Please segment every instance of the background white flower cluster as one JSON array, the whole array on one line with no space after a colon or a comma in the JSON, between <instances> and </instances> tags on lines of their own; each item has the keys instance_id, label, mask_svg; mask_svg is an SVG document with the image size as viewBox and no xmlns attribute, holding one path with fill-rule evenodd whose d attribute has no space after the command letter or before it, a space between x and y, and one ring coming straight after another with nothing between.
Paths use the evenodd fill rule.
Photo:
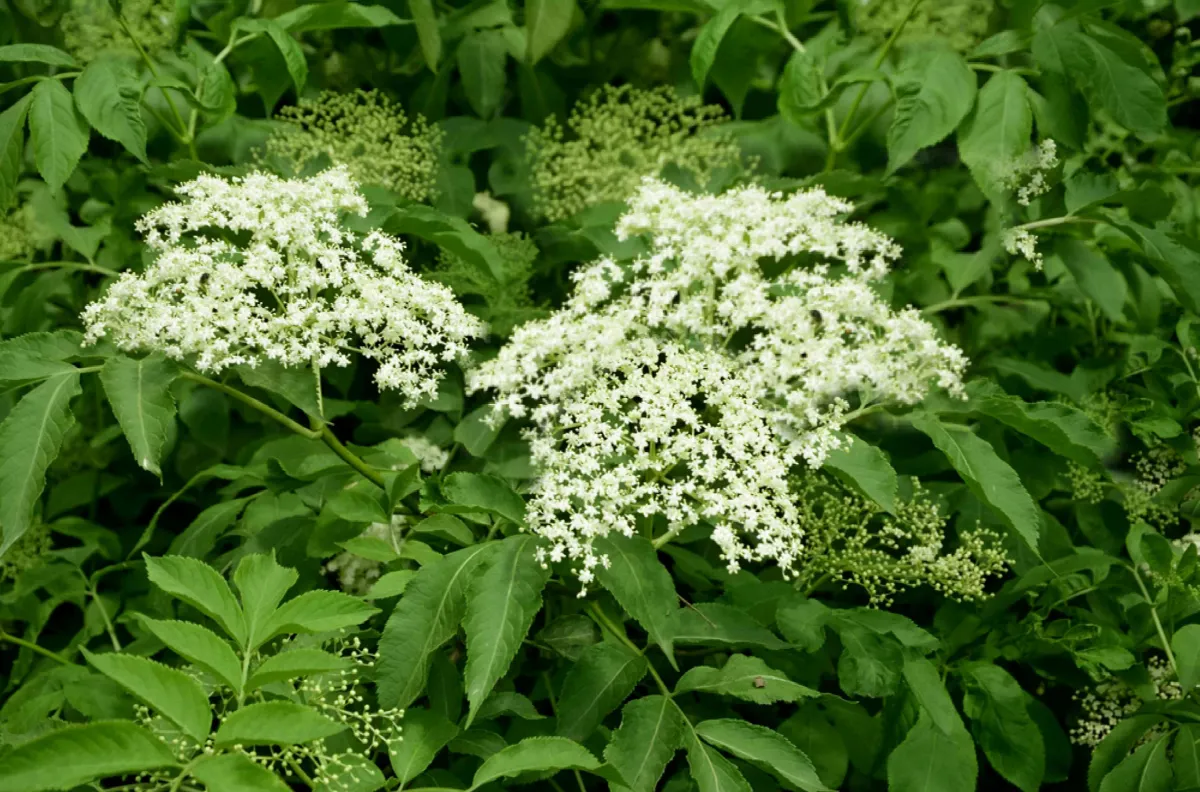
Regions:
<instances>
[{"instance_id":1,"label":"background white flower cluster","mask_svg":"<svg viewBox=\"0 0 1200 792\"><path fill-rule=\"evenodd\" d=\"M530 418L532 455L541 472L528 510L531 529L549 539L548 560L575 559L585 587L604 558L593 551L593 540L614 531L630 536L639 529L638 518L664 517L668 536L699 523L707 523L731 570L745 561L771 559L789 573L803 552L803 534L789 478L800 462L817 468L843 441L838 429L859 410L880 403L913 404L934 384L957 393L967 360L956 347L943 343L915 310L892 311L871 288L901 252L891 239L863 225L841 220L853 206L816 189L784 196L749 186L720 195L695 195L648 178L617 225L619 237L647 236L651 251L626 265L604 258L578 272L573 297L553 316L520 327L499 355L470 374L471 388L496 390L498 410Z\"/></svg>"},{"instance_id":2,"label":"background white flower cluster","mask_svg":"<svg viewBox=\"0 0 1200 792\"><path fill-rule=\"evenodd\" d=\"M463 354L470 339L483 334L483 324L465 311L446 286L422 280L404 264L401 240L379 232L362 235L345 228L346 215L366 215L368 204L345 169L339 166L305 180L286 180L263 172L229 180L207 175L176 188L184 200L155 208L137 224L156 257L143 274L125 273L83 315L89 341L108 337L124 350L159 351L208 373L273 359L285 366L346 366L355 352L379 362L375 380L381 388L399 390L409 403L435 392L441 364Z\"/></svg>"}]
</instances>

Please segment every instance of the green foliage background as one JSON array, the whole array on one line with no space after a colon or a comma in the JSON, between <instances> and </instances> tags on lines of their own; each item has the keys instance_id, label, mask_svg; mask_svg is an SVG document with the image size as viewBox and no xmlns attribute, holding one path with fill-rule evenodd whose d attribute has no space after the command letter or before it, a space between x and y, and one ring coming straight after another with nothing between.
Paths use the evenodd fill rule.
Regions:
<instances>
[{"instance_id":1,"label":"green foliage background","mask_svg":"<svg viewBox=\"0 0 1200 792\"><path fill-rule=\"evenodd\" d=\"M262 790L480 789L517 783L550 789L730 792L834 789L921 792L1019 788L1133 792L1200 789L1200 566L1192 527L1200 515L1200 236L1196 0L868 0L502 0L353 3L0 0L0 792L61 789ZM817 185L856 204L855 217L895 237L905 256L883 287L894 306L914 305L971 358L969 398L873 412L853 422L856 452L829 465L818 488L859 497L873 521L910 499L917 478L945 521L948 547L977 524L993 529L1011 563L983 601L958 601L920 584L873 603L849 564L797 585L770 568L727 573L702 525L659 548L645 537L604 539L612 565L584 599L566 565L539 566L523 518L533 470L518 422L489 425L487 395L465 396L461 369L450 366L437 396L410 410L374 390L366 364L325 371L323 407L302 375L265 366L212 380L179 363L82 344L78 314L120 272L147 264L134 221L195 175L284 167L269 143L298 103L331 91L375 90L406 112L414 137L358 153L362 174L399 173L367 188L371 225L405 237L414 268L451 288L496 331L477 351L490 356L513 327L560 304L578 263L638 252L612 234L620 202L567 210L547 204L545 174L528 142L606 85L661 88L721 105L729 117L659 149L631 148L637 166L731 151L703 186L678 166L663 175L697 189L754 181L784 192ZM999 172L1049 139L1058 145L1044 192L1022 206ZM1116 703L1095 747L1071 742L1097 721L1086 697ZM1042 267L1005 249L1006 229L1035 234ZM420 465L418 442L448 450L444 465ZM628 173L563 169L611 187ZM435 154L425 170L385 170Z\"/></svg>"}]
</instances>

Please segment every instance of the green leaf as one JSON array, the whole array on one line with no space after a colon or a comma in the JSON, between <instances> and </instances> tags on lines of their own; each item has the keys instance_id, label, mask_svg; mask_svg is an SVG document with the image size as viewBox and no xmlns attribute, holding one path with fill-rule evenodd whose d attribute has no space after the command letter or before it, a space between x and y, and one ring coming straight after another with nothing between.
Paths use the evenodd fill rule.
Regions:
<instances>
[{"instance_id":1,"label":"green leaf","mask_svg":"<svg viewBox=\"0 0 1200 792\"><path fill-rule=\"evenodd\" d=\"M280 745L301 744L332 736L346 730L347 726L330 718L313 708L287 701L268 701L248 705L234 711L224 718L214 737L215 744L219 747L234 745Z\"/></svg>"},{"instance_id":2,"label":"green leaf","mask_svg":"<svg viewBox=\"0 0 1200 792\"><path fill-rule=\"evenodd\" d=\"M1177 661L1179 682L1185 693L1200 683L1200 625L1190 624L1177 629L1171 639L1171 645Z\"/></svg>"},{"instance_id":3,"label":"green leaf","mask_svg":"<svg viewBox=\"0 0 1200 792\"><path fill-rule=\"evenodd\" d=\"M1044 744L1040 730L1029 714L1026 705L1026 694L1008 672L993 664L977 664L969 667L964 676L966 691L962 708L972 721L972 733L992 765L1003 777L1024 792L1037 792L1043 781L1046 761Z\"/></svg>"},{"instance_id":4,"label":"green leaf","mask_svg":"<svg viewBox=\"0 0 1200 792\"><path fill-rule=\"evenodd\" d=\"M198 559L181 556L144 557L150 582L164 591L186 602L215 620L240 647L245 645L247 636L245 622L241 609L227 583L214 569Z\"/></svg>"},{"instance_id":5,"label":"green leaf","mask_svg":"<svg viewBox=\"0 0 1200 792\"><path fill-rule=\"evenodd\" d=\"M678 749L682 747L683 723L676 705L667 697L656 695L633 700L623 707L621 723L604 750L605 760L623 777L630 792L653 792L667 765Z\"/></svg>"},{"instance_id":6,"label":"green leaf","mask_svg":"<svg viewBox=\"0 0 1200 792\"><path fill-rule=\"evenodd\" d=\"M551 571L539 561L535 552L539 539L531 534L521 534L497 542L489 568L470 586L463 625L466 634L467 658L464 673L464 682L470 710L464 726L469 727L477 710L491 692L497 681L504 676L542 605L542 593Z\"/></svg>"},{"instance_id":7,"label":"green leaf","mask_svg":"<svg viewBox=\"0 0 1200 792\"><path fill-rule=\"evenodd\" d=\"M272 554L251 554L243 557L234 572L233 580L238 589L247 628L248 645L255 649L265 641L268 624L287 592L296 582L298 578L296 571L279 565Z\"/></svg>"},{"instance_id":8,"label":"green leaf","mask_svg":"<svg viewBox=\"0 0 1200 792\"><path fill-rule=\"evenodd\" d=\"M709 72L714 64L720 45L732 26L742 14L748 12L743 2L733 2L727 4L702 27L693 45L689 59L692 75L697 86L702 90L704 86Z\"/></svg>"},{"instance_id":9,"label":"green leaf","mask_svg":"<svg viewBox=\"0 0 1200 792\"><path fill-rule=\"evenodd\" d=\"M752 788L738 769L715 749L706 744L693 735L687 750L687 758L690 774L701 792L751 792Z\"/></svg>"},{"instance_id":10,"label":"green leaf","mask_svg":"<svg viewBox=\"0 0 1200 792\"><path fill-rule=\"evenodd\" d=\"M1159 714L1135 714L1120 721L1093 750L1087 776L1089 792L1100 792L1105 777L1129 756L1134 747L1140 742L1149 730L1163 720L1163 716ZM1107 792L1117 792L1110 788Z\"/></svg>"},{"instance_id":11,"label":"green leaf","mask_svg":"<svg viewBox=\"0 0 1200 792\"><path fill-rule=\"evenodd\" d=\"M552 50L564 38L570 27L571 21L577 10L575 0L525 0L525 22L528 42L526 60L532 66Z\"/></svg>"},{"instance_id":12,"label":"green leaf","mask_svg":"<svg viewBox=\"0 0 1200 792\"><path fill-rule=\"evenodd\" d=\"M1069 237L1061 237L1056 240L1054 250L1066 266L1082 292L1098 306L1106 317L1115 322L1121 321L1128 292L1126 280L1117 268L1091 243Z\"/></svg>"},{"instance_id":13,"label":"green leaf","mask_svg":"<svg viewBox=\"0 0 1200 792\"><path fill-rule=\"evenodd\" d=\"M115 356L106 361L99 376L112 409L129 443L135 459L142 468L162 478L161 463L163 451L172 435L177 407L169 388L178 376L178 366L158 354L136 360L121 356Z\"/></svg>"},{"instance_id":14,"label":"green leaf","mask_svg":"<svg viewBox=\"0 0 1200 792\"><path fill-rule=\"evenodd\" d=\"M491 118L499 108L504 98L506 79L507 46L502 30L491 29L475 31L466 36L460 44L456 55L462 85L467 99L476 115L485 119Z\"/></svg>"},{"instance_id":15,"label":"green leaf","mask_svg":"<svg viewBox=\"0 0 1200 792\"><path fill-rule=\"evenodd\" d=\"M59 190L74 170L87 148L89 136L89 125L76 108L70 92L57 80L44 80L36 84L31 94L32 100L29 111L29 125L35 163L40 174L53 191Z\"/></svg>"},{"instance_id":16,"label":"green leaf","mask_svg":"<svg viewBox=\"0 0 1200 792\"><path fill-rule=\"evenodd\" d=\"M375 582L366 596L367 599L380 599L400 595L406 590L408 584L416 573L414 570L397 570L383 575Z\"/></svg>"},{"instance_id":17,"label":"green leaf","mask_svg":"<svg viewBox=\"0 0 1200 792\"><path fill-rule=\"evenodd\" d=\"M887 760L888 792L966 792L976 789L978 770L974 745L965 728L948 734L939 729L928 714L922 713L903 741L892 752Z\"/></svg>"},{"instance_id":18,"label":"green leaf","mask_svg":"<svg viewBox=\"0 0 1200 792\"><path fill-rule=\"evenodd\" d=\"M22 168L24 145L24 124L33 96L26 94L0 114L0 210L6 209L14 204L17 198L16 188Z\"/></svg>"},{"instance_id":19,"label":"green leaf","mask_svg":"<svg viewBox=\"0 0 1200 792\"><path fill-rule=\"evenodd\" d=\"M240 365L235 368L239 377L245 384L280 396L312 417L321 418L321 409L316 396L316 384L311 367L284 367L277 361L266 359L254 366Z\"/></svg>"},{"instance_id":20,"label":"green leaf","mask_svg":"<svg viewBox=\"0 0 1200 792\"><path fill-rule=\"evenodd\" d=\"M848 696L883 697L893 693L897 685L903 665L903 654L899 646L886 635L882 635L861 626L845 624L838 628L843 647L837 667L839 685Z\"/></svg>"},{"instance_id":21,"label":"green leaf","mask_svg":"<svg viewBox=\"0 0 1200 792\"><path fill-rule=\"evenodd\" d=\"M840 729L831 722L828 710L820 706L817 700L810 700L779 725L776 729L810 758L822 782L827 786L837 789L841 788L850 767L850 753L846 740L854 740L858 749L866 748L864 735L852 733L850 729Z\"/></svg>"},{"instance_id":22,"label":"green leaf","mask_svg":"<svg viewBox=\"0 0 1200 792\"><path fill-rule=\"evenodd\" d=\"M695 726L695 731L703 740L727 753L732 754L769 772L791 787L809 792L821 792L828 789L821 781L809 758L793 744L777 732L766 727L736 719L707 720Z\"/></svg>"},{"instance_id":23,"label":"green leaf","mask_svg":"<svg viewBox=\"0 0 1200 792\"><path fill-rule=\"evenodd\" d=\"M1066 74L1081 83L1090 103L1107 111L1116 122L1142 137L1149 137L1161 131L1167 124L1166 103L1161 87L1144 69L1123 59L1118 53L1093 37L1068 25L1058 25L1048 33L1059 39Z\"/></svg>"},{"instance_id":24,"label":"green leaf","mask_svg":"<svg viewBox=\"0 0 1200 792\"><path fill-rule=\"evenodd\" d=\"M1176 783L1180 789L1200 787L1200 725L1192 723L1180 725L1173 744L1173 756L1172 767Z\"/></svg>"},{"instance_id":25,"label":"green leaf","mask_svg":"<svg viewBox=\"0 0 1200 792\"><path fill-rule=\"evenodd\" d=\"M976 76L960 54L947 48L916 49L903 63L896 79L896 104L887 139L888 157L887 173L892 173L911 160L918 151L941 141L954 131L973 106L976 96Z\"/></svg>"},{"instance_id":26,"label":"green leaf","mask_svg":"<svg viewBox=\"0 0 1200 792\"><path fill-rule=\"evenodd\" d=\"M1167 754L1169 735L1165 733L1146 745L1139 746L1133 754L1124 758L1104 779L1099 787L1099 792L1171 792L1177 789L1173 782L1173 772Z\"/></svg>"},{"instance_id":27,"label":"green leaf","mask_svg":"<svg viewBox=\"0 0 1200 792\"><path fill-rule=\"evenodd\" d=\"M777 608L776 621L781 633L794 645L808 652L815 652L823 646L825 639L824 633L831 616L829 609L819 601L801 597L797 595L781 603Z\"/></svg>"},{"instance_id":28,"label":"green leaf","mask_svg":"<svg viewBox=\"0 0 1200 792\"><path fill-rule=\"evenodd\" d=\"M964 726L956 708L935 666L927 659L916 657L911 657L904 660L903 675L911 692L938 728L947 735L955 734L964 730Z\"/></svg>"},{"instance_id":29,"label":"green leaf","mask_svg":"<svg viewBox=\"0 0 1200 792\"><path fill-rule=\"evenodd\" d=\"M398 208L389 215L384 224L384 230L392 234L411 235L434 244L470 264L483 278L503 283L508 265L493 242L475 229L463 219L426 206L411 205Z\"/></svg>"},{"instance_id":30,"label":"green leaf","mask_svg":"<svg viewBox=\"0 0 1200 792\"><path fill-rule=\"evenodd\" d=\"M351 667L351 662L344 657L314 648L298 648L272 655L265 659L254 671L248 683L248 690L256 689L272 682L345 670Z\"/></svg>"},{"instance_id":31,"label":"green leaf","mask_svg":"<svg viewBox=\"0 0 1200 792\"><path fill-rule=\"evenodd\" d=\"M994 191L1000 172L1029 149L1032 130L1032 113L1025 81L1013 71L1003 71L993 75L979 92L975 108L958 132L958 146L961 158L970 170L976 182L987 192Z\"/></svg>"},{"instance_id":32,"label":"green leaf","mask_svg":"<svg viewBox=\"0 0 1200 792\"><path fill-rule=\"evenodd\" d=\"M291 789L285 782L269 770L241 754L227 753L208 757L190 769L190 775L205 785L209 792L287 792Z\"/></svg>"},{"instance_id":33,"label":"green leaf","mask_svg":"<svg viewBox=\"0 0 1200 792\"><path fill-rule=\"evenodd\" d=\"M26 43L19 43L4 46L0 46L0 62L36 62L62 68L77 68L79 64L71 55L64 51L50 45Z\"/></svg>"},{"instance_id":34,"label":"green leaf","mask_svg":"<svg viewBox=\"0 0 1200 792\"><path fill-rule=\"evenodd\" d=\"M929 414L919 412L909 416L913 426L928 436L939 450L944 454L975 496L1000 514L1006 525L1020 536L1034 552L1038 552L1041 519L1040 512L1013 469L999 457L992 445L963 427L953 431Z\"/></svg>"},{"instance_id":35,"label":"green leaf","mask_svg":"<svg viewBox=\"0 0 1200 792\"><path fill-rule=\"evenodd\" d=\"M404 712L402 740L390 742L388 746L390 762L393 770L402 785L406 785L426 770L440 751L459 734L459 727L440 714L424 708L409 708Z\"/></svg>"},{"instance_id":36,"label":"green leaf","mask_svg":"<svg viewBox=\"0 0 1200 792\"><path fill-rule=\"evenodd\" d=\"M1105 210L1104 214L1110 223L1140 245L1151 265L1169 286L1179 302L1194 313L1200 313L1200 253L1168 234L1155 228L1150 228L1125 219L1116 213Z\"/></svg>"},{"instance_id":37,"label":"green leaf","mask_svg":"<svg viewBox=\"0 0 1200 792\"><path fill-rule=\"evenodd\" d=\"M73 371L51 377L25 395L8 414L0 428L0 530L4 531L0 545L0 557L31 528L35 510L45 485L45 471L59 454L65 437L76 422L68 404L81 391L79 375Z\"/></svg>"},{"instance_id":38,"label":"green leaf","mask_svg":"<svg viewBox=\"0 0 1200 792\"><path fill-rule=\"evenodd\" d=\"M483 405L465 416L455 427L453 436L455 441L461 444L473 456L482 457L497 438L504 425L503 417L498 421L492 421L496 417L492 405Z\"/></svg>"},{"instance_id":39,"label":"green leaf","mask_svg":"<svg viewBox=\"0 0 1200 792\"><path fill-rule=\"evenodd\" d=\"M647 663L644 657L621 644L609 643L597 643L584 650L579 659L567 673L558 705L556 734L581 742L590 736L600 724L604 717L621 705L646 673Z\"/></svg>"},{"instance_id":40,"label":"green leaf","mask_svg":"<svg viewBox=\"0 0 1200 792\"><path fill-rule=\"evenodd\" d=\"M82 725L71 725L60 728L17 746L0 755L0 792L35 792L70 789L97 779L118 775L130 774L178 765L178 761L169 747L144 728L128 721L100 721Z\"/></svg>"},{"instance_id":41,"label":"green leaf","mask_svg":"<svg viewBox=\"0 0 1200 792\"><path fill-rule=\"evenodd\" d=\"M794 51L788 60L779 84L777 105L781 114L792 124L803 125L805 117L815 111L820 105L825 96L822 86L822 65L810 51Z\"/></svg>"},{"instance_id":42,"label":"green leaf","mask_svg":"<svg viewBox=\"0 0 1200 792\"><path fill-rule=\"evenodd\" d=\"M512 715L525 720L541 720L545 718L528 697L512 691L494 691L478 710L478 718L482 720L494 719L503 715Z\"/></svg>"},{"instance_id":43,"label":"green leaf","mask_svg":"<svg viewBox=\"0 0 1200 792\"><path fill-rule=\"evenodd\" d=\"M1061 402L1029 402L1006 393L991 381L974 381L968 386L966 407L996 420L1031 438L1060 455L1088 467L1097 468L1104 459L1116 451L1116 443L1091 417L1081 410Z\"/></svg>"},{"instance_id":44,"label":"green leaf","mask_svg":"<svg viewBox=\"0 0 1200 792\"><path fill-rule=\"evenodd\" d=\"M774 670L759 658L740 654L733 654L721 669L708 666L698 666L685 673L676 684L675 692L703 692L734 697L760 704L772 704L782 701L794 703L810 697L819 696L819 692L791 680L782 672Z\"/></svg>"},{"instance_id":45,"label":"green leaf","mask_svg":"<svg viewBox=\"0 0 1200 792\"><path fill-rule=\"evenodd\" d=\"M287 29L282 26L277 20L256 18L240 18L234 26L249 32L266 34L274 44L282 57L298 95L302 92L308 76L308 68L306 58L299 44Z\"/></svg>"},{"instance_id":46,"label":"green leaf","mask_svg":"<svg viewBox=\"0 0 1200 792\"><path fill-rule=\"evenodd\" d=\"M73 92L76 105L86 120L103 136L120 143L132 154L145 164L149 164L146 153L147 132L141 113L141 88L130 62L113 55L101 55L90 62L74 83Z\"/></svg>"},{"instance_id":47,"label":"green leaf","mask_svg":"<svg viewBox=\"0 0 1200 792\"><path fill-rule=\"evenodd\" d=\"M824 466L831 469L835 476L889 512L895 512L898 478L885 453L880 449L852 435L846 435L847 443L827 456Z\"/></svg>"},{"instance_id":48,"label":"green leaf","mask_svg":"<svg viewBox=\"0 0 1200 792\"><path fill-rule=\"evenodd\" d=\"M485 543L454 552L420 569L409 583L388 621L379 642L379 658L376 667L379 700L384 707L407 707L420 695L425 686L433 653L456 634L467 608L467 587L480 566L494 551L495 545Z\"/></svg>"},{"instance_id":49,"label":"green leaf","mask_svg":"<svg viewBox=\"0 0 1200 792\"><path fill-rule=\"evenodd\" d=\"M174 652L195 665L215 675L235 690L241 690L241 665L236 654L226 641L205 627L185 621L154 619L138 613L139 621L156 637Z\"/></svg>"},{"instance_id":50,"label":"green leaf","mask_svg":"<svg viewBox=\"0 0 1200 792\"><path fill-rule=\"evenodd\" d=\"M575 742L561 737L529 737L500 751L486 760L475 773L471 789L475 789L500 778L511 777L534 771L556 771L566 769L586 770L591 771L599 768L600 764L587 749Z\"/></svg>"},{"instance_id":51,"label":"green leaf","mask_svg":"<svg viewBox=\"0 0 1200 792\"><path fill-rule=\"evenodd\" d=\"M747 613L731 606L718 603L700 603L690 607L678 609L670 621L671 640L675 643L711 646L750 646L770 650L786 649L788 645L768 630L757 623Z\"/></svg>"},{"instance_id":52,"label":"green leaf","mask_svg":"<svg viewBox=\"0 0 1200 792\"><path fill-rule=\"evenodd\" d=\"M347 2L326 2L300 6L275 18L274 22L287 32L296 33L324 30L354 28L377 28L408 24L406 20L399 17L385 6L379 5L365 5Z\"/></svg>"},{"instance_id":53,"label":"green leaf","mask_svg":"<svg viewBox=\"0 0 1200 792\"><path fill-rule=\"evenodd\" d=\"M440 485L442 494L452 506L443 508L443 511L462 513L484 512L504 518L523 526L525 517L525 502L504 480L494 476L474 473L459 472L447 476Z\"/></svg>"},{"instance_id":54,"label":"green leaf","mask_svg":"<svg viewBox=\"0 0 1200 792\"><path fill-rule=\"evenodd\" d=\"M594 547L598 555L609 559L608 566L598 565L595 571L598 582L615 597L620 606L642 626L654 642L662 648L669 661L674 664L671 616L678 608L678 597L670 574L658 559L657 552L649 541L641 537L622 537L614 535L595 540Z\"/></svg>"},{"instance_id":55,"label":"green leaf","mask_svg":"<svg viewBox=\"0 0 1200 792\"><path fill-rule=\"evenodd\" d=\"M142 657L112 653L106 654L94 654L84 649L83 654L91 665L124 688L152 709L160 713L202 745L210 731L213 717L207 694L197 681L183 672Z\"/></svg>"},{"instance_id":56,"label":"green leaf","mask_svg":"<svg viewBox=\"0 0 1200 792\"><path fill-rule=\"evenodd\" d=\"M267 622L260 634L260 641L264 642L278 635L290 633L319 634L359 625L377 613L378 609L359 598L339 592L327 590L313 590L290 599L277 609Z\"/></svg>"},{"instance_id":57,"label":"green leaf","mask_svg":"<svg viewBox=\"0 0 1200 792\"><path fill-rule=\"evenodd\" d=\"M409 6L416 28L419 44L426 63L431 72L437 73L442 51L442 42L437 19L433 6L432 0L409 0Z\"/></svg>"}]
</instances>

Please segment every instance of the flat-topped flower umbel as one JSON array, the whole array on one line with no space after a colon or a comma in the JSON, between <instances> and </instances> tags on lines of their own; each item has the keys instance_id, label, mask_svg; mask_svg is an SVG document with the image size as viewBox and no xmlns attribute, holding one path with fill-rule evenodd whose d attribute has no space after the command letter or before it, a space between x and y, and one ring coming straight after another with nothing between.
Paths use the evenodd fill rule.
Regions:
<instances>
[{"instance_id":1,"label":"flat-topped flower umbel","mask_svg":"<svg viewBox=\"0 0 1200 792\"><path fill-rule=\"evenodd\" d=\"M784 197L750 186L721 195L693 195L653 179L644 182L618 226L620 236L646 235L651 251L627 264L604 258L578 272L573 297L554 315L519 327L498 357L471 373L471 388L496 390L498 410L532 419L529 440L540 472L528 513L530 527L550 540L549 559L578 559L584 584L604 559L593 552L592 541L613 531L632 536L638 516L665 516L670 535L699 523L708 524L731 570L748 560L773 559L789 573L803 552L803 531L790 479L800 461L816 468L843 440L839 430L855 406L918 402L933 384L957 392L966 360L957 348L943 343L915 310L892 311L870 288L900 253L893 240L863 225L839 219L853 207L816 189Z\"/></svg>"},{"instance_id":2,"label":"flat-topped flower umbel","mask_svg":"<svg viewBox=\"0 0 1200 792\"><path fill-rule=\"evenodd\" d=\"M447 287L421 279L402 261L403 242L382 232L360 234L345 227L346 215L366 215L368 206L346 169L338 167L304 180L287 180L264 173L229 179L204 175L177 188L183 202L165 204L146 214L137 225L156 257L143 274L124 273L100 299L82 312L89 342L107 337L124 350L157 351L207 372L272 360L286 366L346 366L353 351L378 362L375 380L381 389L398 390L409 403L435 393L441 364L464 354L468 341L484 332L483 324L464 310Z\"/></svg>"}]
</instances>

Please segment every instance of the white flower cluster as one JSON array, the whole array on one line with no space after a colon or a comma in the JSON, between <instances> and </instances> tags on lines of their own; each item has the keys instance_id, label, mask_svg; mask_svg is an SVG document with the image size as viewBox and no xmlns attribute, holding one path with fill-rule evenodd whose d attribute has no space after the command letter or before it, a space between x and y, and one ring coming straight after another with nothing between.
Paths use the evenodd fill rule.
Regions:
<instances>
[{"instance_id":1,"label":"white flower cluster","mask_svg":"<svg viewBox=\"0 0 1200 792\"><path fill-rule=\"evenodd\" d=\"M286 366L346 366L352 351L379 362L376 381L382 389L398 389L409 403L436 392L440 364L464 354L468 340L483 333L483 324L465 311L447 287L422 280L404 264L401 240L378 232L362 235L345 228L346 215L365 215L369 207L345 169L338 167L304 180L286 180L263 172L229 180L205 175L177 188L184 201L158 206L137 223L156 258L143 274L124 273L98 301L84 308L83 317L89 343L108 336L122 349L158 351L210 373L272 359Z\"/></svg>"},{"instance_id":2,"label":"white flower cluster","mask_svg":"<svg viewBox=\"0 0 1200 792\"><path fill-rule=\"evenodd\" d=\"M916 403L933 383L957 393L966 360L957 348L943 343L915 310L892 311L870 288L900 253L893 240L864 226L839 219L853 207L816 189L785 197L753 186L719 196L691 194L650 178L634 196L617 229L619 236L648 235L652 252L625 265L604 258L578 272L574 294L558 312L518 328L498 356L470 374L469 388L496 390L498 410L533 420L529 438L539 473L527 515L532 530L551 541L543 560L574 559L585 587L604 558L593 553L592 541L613 531L632 536L639 518L664 517L670 533L705 522L733 571L744 561L774 560L789 574L803 551L803 531L789 477L801 460L815 467L843 441L839 429L856 408L883 402Z\"/></svg>"},{"instance_id":3,"label":"white flower cluster","mask_svg":"<svg viewBox=\"0 0 1200 792\"><path fill-rule=\"evenodd\" d=\"M1022 206L1028 206L1034 198L1051 189L1046 177L1059 163L1055 140L1048 139L1034 146L1028 152L1016 160L1005 163L999 170L998 181L1001 186L1016 193L1018 203Z\"/></svg>"}]
</instances>

